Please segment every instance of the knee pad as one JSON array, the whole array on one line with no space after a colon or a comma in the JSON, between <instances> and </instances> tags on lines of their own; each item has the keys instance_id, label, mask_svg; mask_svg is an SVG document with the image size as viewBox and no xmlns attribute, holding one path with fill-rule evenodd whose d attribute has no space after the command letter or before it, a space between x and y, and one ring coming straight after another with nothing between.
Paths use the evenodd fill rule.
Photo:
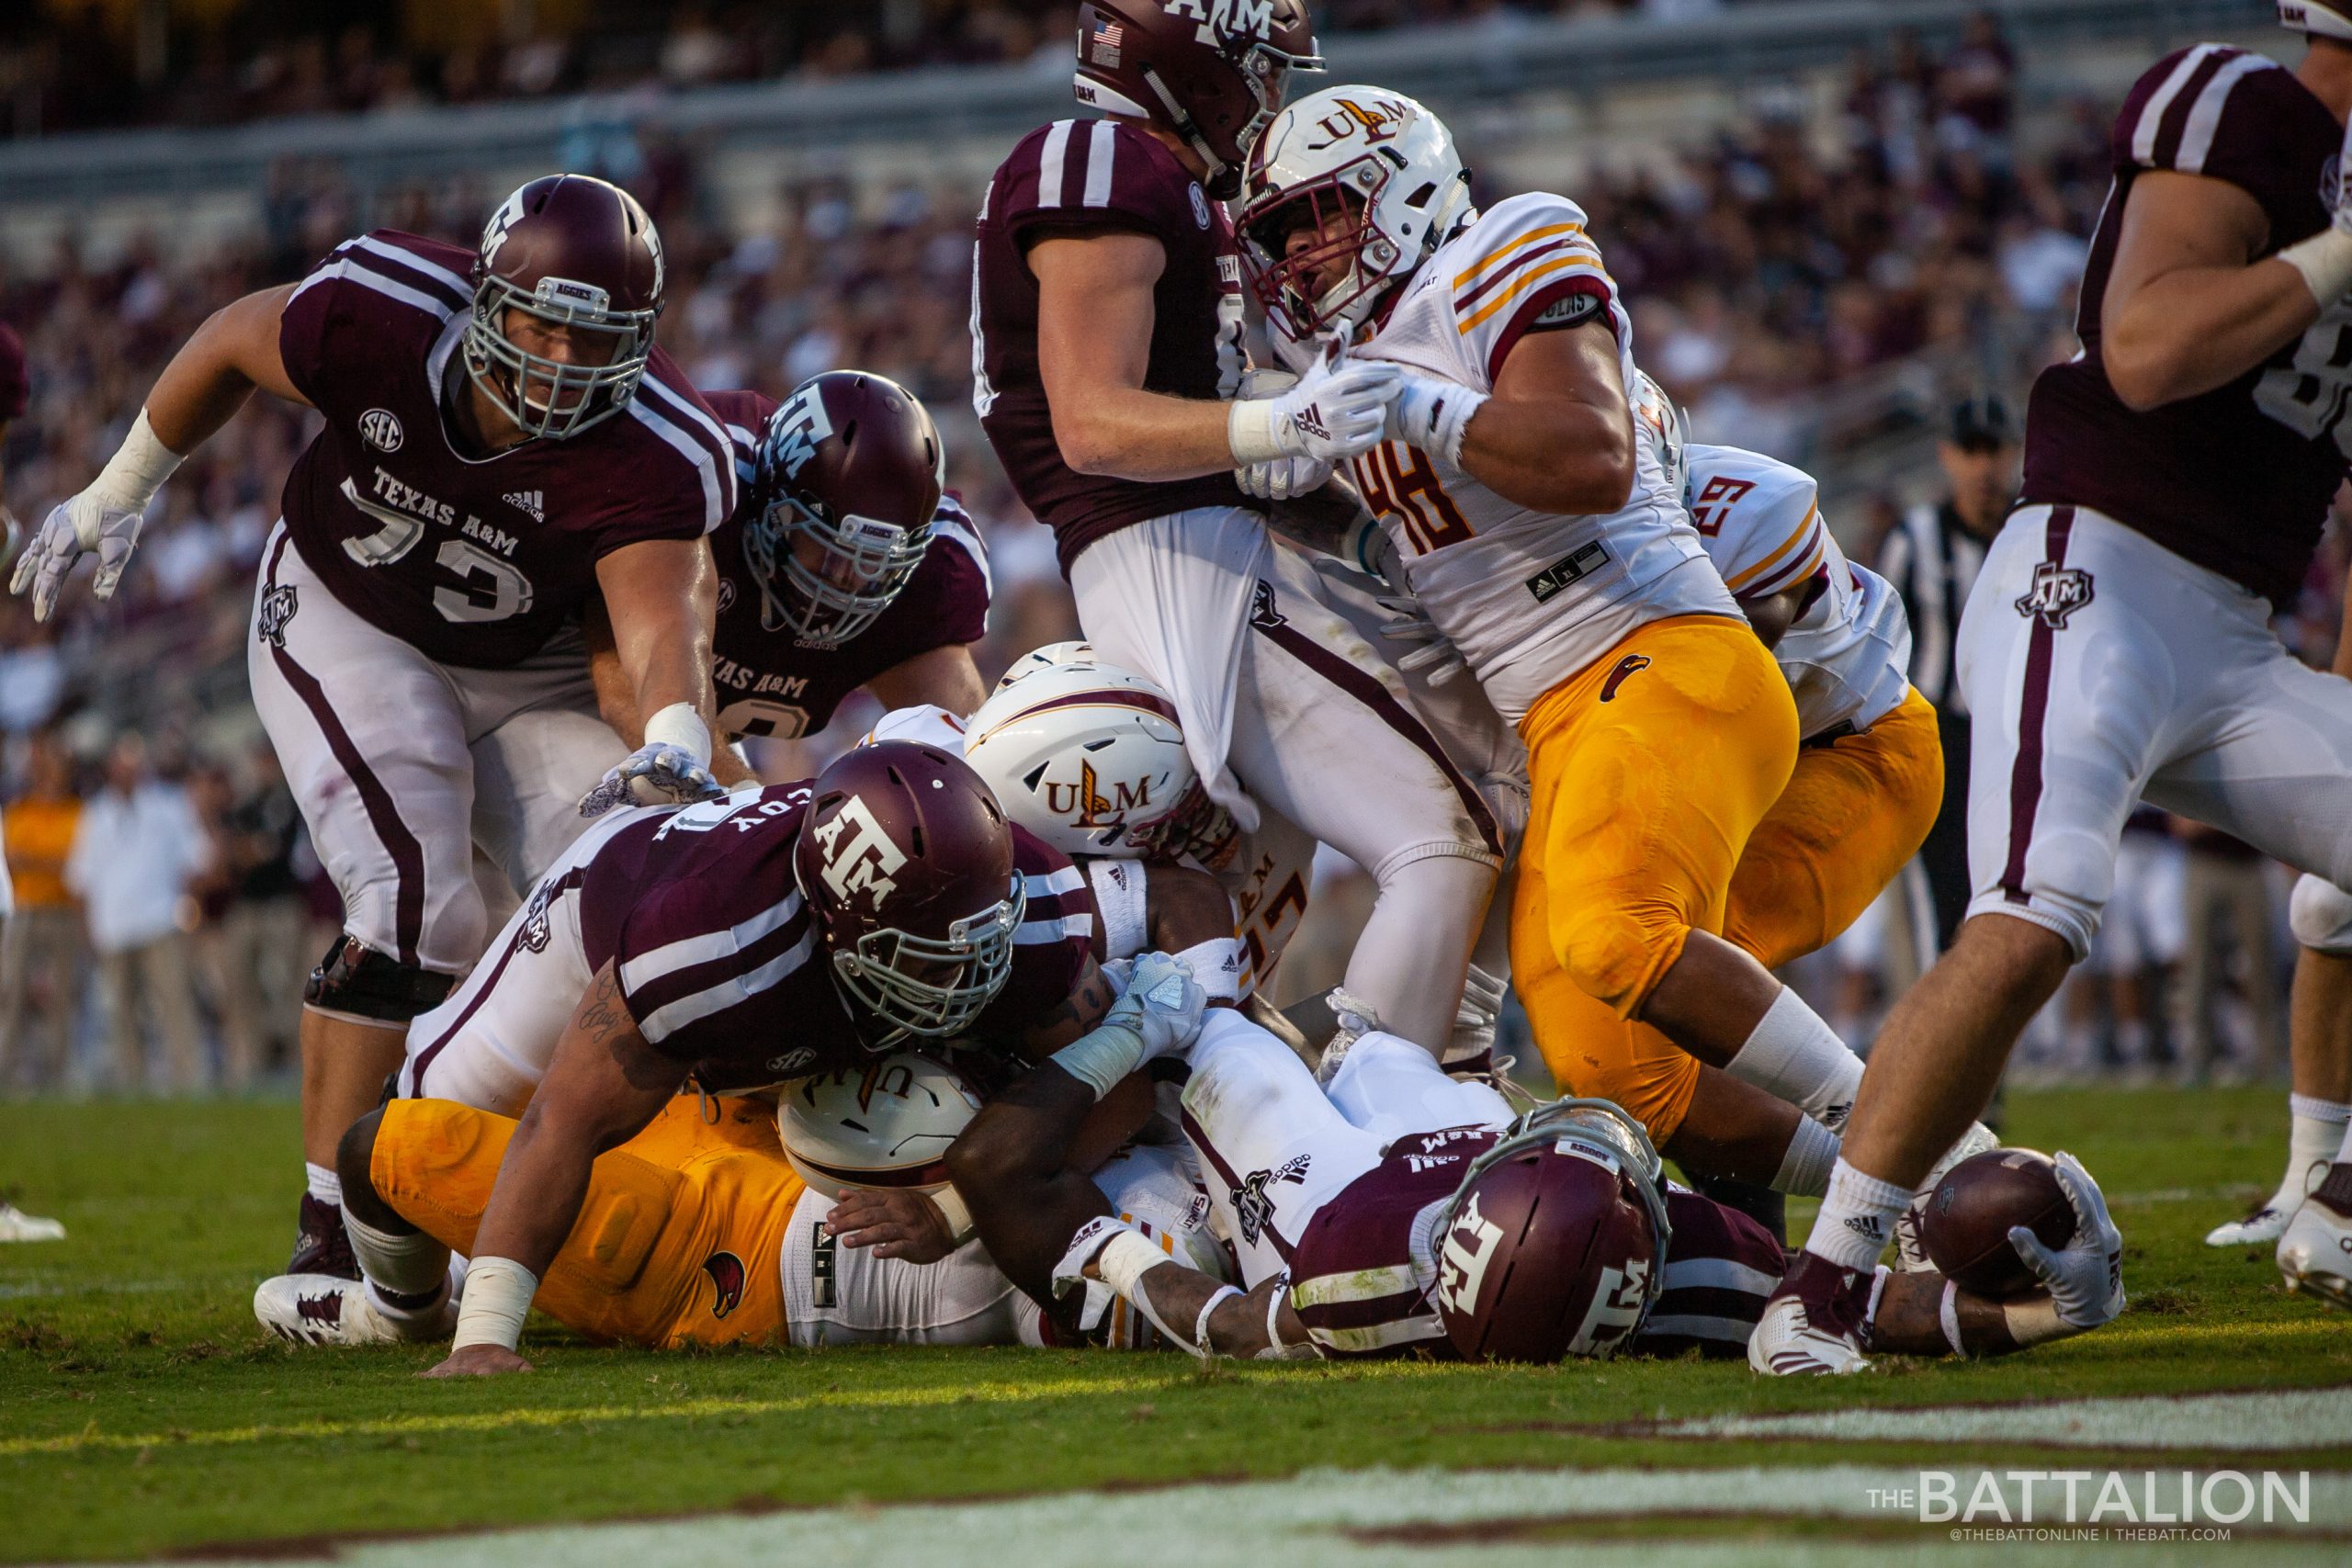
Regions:
<instances>
[{"instance_id":1,"label":"knee pad","mask_svg":"<svg viewBox=\"0 0 2352 1568\"><path fill-rule=\"evenodd\" d=\"M2292 933L2301 945L2327 954L2352 954L2352 894L2310 874L2300 876L2292 890L2290 904L2290 923Z\"/></svg>"},{"instance_id":2,"label":"knee pad","mask_svg":"<svg viewBox=\"0 0 2352 1568\"><path fill-rule=\"evenodd\" d=\"M367 1024L403 1025L445 1000L459 977L404 964L351 937L339 935L304 985L304 1005L317 1011Z\"/></svg>"},{"instance_id":3,"label":"knee pad","mask_svg":"<svg viewBox=\"0 0 2352 1568\"><path fill-rule=\"evenodd\" d=\"M1647 914L1634 909L1590 906L1554 913L1551 938L1563 970L1578 987L1623 1019L1633 1017L1667 968L1678 958L1690 928L1662 910Z\"/></svg>"}]
</instances>

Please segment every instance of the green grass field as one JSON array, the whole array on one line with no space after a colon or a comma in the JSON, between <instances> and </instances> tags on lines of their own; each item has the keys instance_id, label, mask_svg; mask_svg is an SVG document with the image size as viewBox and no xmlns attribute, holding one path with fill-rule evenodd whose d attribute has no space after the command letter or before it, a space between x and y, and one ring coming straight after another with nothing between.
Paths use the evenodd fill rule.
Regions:
<instances>
[{"instance_id":1,"label":"green grass field","mask_svg":"<svg viewBox=\"0 0 2352 1568\"><path fill-rule=\"evenodd\" d=\"M2283 1154L2283 1094L2234 1091L2018 1094L2010 1104L2010 1141L2075 1151L2103 1180L2126 1235L2131 1312L2109 1330L2002 1362L1885 1362L1867 1376L1821 1382L1760 1382L1739 1364L1620 1362L1514 1371L1418 1365L1196 1367L1177 1356L879 1349L673 1355L593 1348L534 1324L535 1376L482 1382L420 1382L436 1350L295 1351L262 1336L249 1314L252 1287L284 1258L292 1208L294 1111L277 1104L0 1105L0 1190L68 1224L68 1241L0 1249L0 1561L117 1559L175 1553L302 1555L336 1538L687 1515L728 1515L685 1555L704 1563L750 1520L793 1509L800 1562L891 1561L890 1520L937 1531L948 1515L888 1503L1114 1490L1001 1516L1015 1535L978 1560L1063 1561L1037 1523L1118 1504L1135 1485L1281 1477L1320 1467L1526 1471L1518 1480L1414 1478L1415 1495L1460 1499L1501 1484L1504 1499L1468 1522L1325 1529L1284 1560L1425 1561L1434 1552L1556 1554L1565 1540L1639 1541L1680 1562L1885 1560L1887 1543L1943 1543L1948 1532L1900 1512L1824 1526L1787 1478L1817 1472L1835 1507L1860 1514L1855 1474L2054 1463L2040 1441L1902 1429L1809 1438L1669 1434L1655 1423L1745 1414L2300 1387L2335 1390L2312 1408L2352 1412L2352 1319L2282 1291L2267 1256L2209 1251L2199 1238L2274 1178ZM2346 1561L2352 1545L2352 1428L2293 1425L2283 1440L2158 1404L2111 1438L2094 1432L2057 1457L2076 1468L2313 1470L2317 1535L2239 1531L2229 1549L2245 1561ZM650 1563L688 1537L662 1529L502 1539L523 1556ZM1181 1495L1193 1528L1217 1517L1219 1492ZM1644 1500L1643 1476L1672 1479L1669 1504ZM2165 1546L2130 1546L2122 1562L2170 1561ZM432 1561L501 1552L445 1541ZM1164 1542L1108 1556L1160 1562ZM1246 1560L1237 1550L1166 1560Z\"/></svg>"}]
</instances>

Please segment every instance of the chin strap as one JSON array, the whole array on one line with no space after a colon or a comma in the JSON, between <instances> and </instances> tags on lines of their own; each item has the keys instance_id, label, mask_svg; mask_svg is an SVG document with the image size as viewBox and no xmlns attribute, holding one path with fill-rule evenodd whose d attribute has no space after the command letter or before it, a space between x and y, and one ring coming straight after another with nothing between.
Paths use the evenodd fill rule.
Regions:
<instances>
[{"instance_id":1,"label":"chin strap","mask_svg":"<svg viewBox=\"0 0 2352 1568\"><path fill-rule=\"evenodd\" d=\"M1230 167L1212 151L1195 118L1183 109L1157 71L1146 66L1141 74L1159 100L1170 121L1169 129L1190 145L1206 164L1206 173L1202 181L1204 186L1212 190Z\"/></svg>"}]
</instances>

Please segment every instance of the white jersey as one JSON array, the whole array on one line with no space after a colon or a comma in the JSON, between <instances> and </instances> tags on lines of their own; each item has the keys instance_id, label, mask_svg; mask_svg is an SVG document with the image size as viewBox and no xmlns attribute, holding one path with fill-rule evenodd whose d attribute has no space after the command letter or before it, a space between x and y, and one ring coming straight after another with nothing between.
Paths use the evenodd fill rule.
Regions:
<instances>
[{"instance_id":1,"label":"white jersey","mask_svg":"<svg viewBox=\"0 0 2352 1568\"><path fill-rule=\"evenodd\" d=\"M1850 563L1821 518L1815 479L1790 465L1745 449L1692 443L1685 446L1687 512L1726 587L1743 604L1758 601L1817 580L1821 588L1773 650L1795 699L1802 738L1811 739L1846 724L1863 730L1902 702L1907 692L1912 637L1900 596L1883 578Z\"/></svg>"},{"instance_id":2,"label":"white jersey","mask_svg":"<svg viewBox=\"0 0 2352 1568\"><path fill-rule=\"evenodd\" d=\"M1452 640L1502 716L1516 724L1537 701L1641 626L1672 615L1736 613L1649 443L1636 442L1637 474L1627 506L1610 515L1565 516L1525 509L1434 457L1397 442L1385 442L1351 463L1355 486L1396 541L1408 583L1433 624ZM1395 361L1487 393L1510 351L1528 331L1600 316L1616 333L1623 381L1633 386L1632 322L1576 205L1558 196L1532 193L1498 203L1439 248L1407 285L1385 321L1358 335L1353 355Z\"/></svg>"}]
</instances>

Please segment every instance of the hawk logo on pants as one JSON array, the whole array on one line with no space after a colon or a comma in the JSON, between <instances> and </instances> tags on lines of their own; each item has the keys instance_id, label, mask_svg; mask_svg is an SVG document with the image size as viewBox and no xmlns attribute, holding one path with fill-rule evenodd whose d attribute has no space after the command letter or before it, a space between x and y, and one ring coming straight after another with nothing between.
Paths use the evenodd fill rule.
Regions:
<instances>
[{"instance_id":1,"label":"hawk logo on pants","mask_svg":"<svg viewBox=\"0 0 2352 1568\"><path fill-rule=\"evenodd\" d=\"M2038 617L2052 630L2063 630L2070 615L2094 600L2093 576L2087 571L2045 560L2036 565L2030 590L2013 603L2019 615L2030 618Z\"/></svg>"},{"instance_id":2,"label":"hawk logo on pants","mask_svg":"<svg viewBox=\"0 0 2352 1568\"><path fill-rule=\"evenodd\" d=\"M1251 1172L1231 1191L1230 1198L1245 1245L1254 1246L1272 1214L1273 1201L1267 1194L1268 1188L1277 1183L1304 1184L1305 1174L1311 1162L1311 1156L1304 1155L1293 1157L1273 1169Z\"/></svg>"},{"instance_id":3,"label":"hawk logo on pants","mask_svg":"<svg viewBox=\"0 0 2352 1568\"><path fill-rule=\"evenodd\" d=\"M297 589L292 584L274 586L265 593L258 608L257 626L260 636L274 648L282 650L285 646L285 631L298 609Z\"/></svg>"},{"instance_id":4,"label":"hawk logo on pants","mask_svg":"<svg viewBox=\"0 0 2352 1568\"><path fill-rule=\"evenodd\" d=\"M1646 655L1632 654L1620 660L1606 679L1598 700L1604 704L1612 701L1621 685L1633 675L1652 666L1652 660Z\"/></svg>"},{"instance_id":5,"label":"hawk logo on pants","mask_svg":"<svg viewBox=\"0 0 2352 1568\"><path fill-rule=\"evenodd\" d=\"M740 1305L744 1292L747 1276L744 1264L734 1252L723 1250L709 1256L702 1269L713 1280L716 1290L712 1311L716 1318L723 1319Z\"/></svg>"}]
</instances>

